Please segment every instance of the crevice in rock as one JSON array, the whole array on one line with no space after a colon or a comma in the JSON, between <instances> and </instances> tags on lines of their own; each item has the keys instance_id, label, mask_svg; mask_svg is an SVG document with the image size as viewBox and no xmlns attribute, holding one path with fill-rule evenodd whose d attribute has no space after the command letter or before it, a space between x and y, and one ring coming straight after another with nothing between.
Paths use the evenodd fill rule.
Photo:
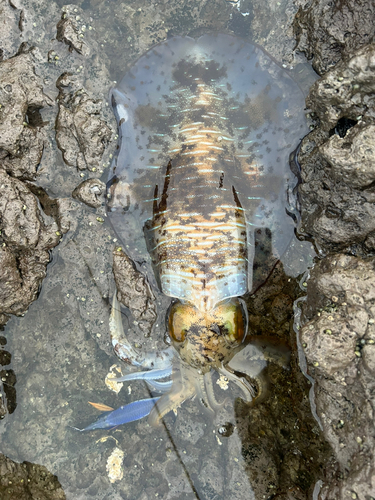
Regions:
<instances>
[{"instance_id":1,"label":"crevice in rock","mask_svg":"<svg viewBox=\"0 0 375 500\"><path fill-rule=\"evenodd\" d=\"M339 135L342 139L343 138L345 137L348 130L353 127L358 123L358 121L345 117L343 117L338 120L336 125L329 132L329 137L333 136L335 134Z\"/></svg>"}]
</instances>

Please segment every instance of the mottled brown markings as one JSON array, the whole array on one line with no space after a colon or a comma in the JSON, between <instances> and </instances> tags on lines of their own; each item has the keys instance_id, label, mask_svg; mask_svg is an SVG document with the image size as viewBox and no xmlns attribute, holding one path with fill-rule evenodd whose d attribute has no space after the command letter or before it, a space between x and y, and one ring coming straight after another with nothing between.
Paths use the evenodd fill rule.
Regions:
<instances>
[{"instance_id":1,"label":"mottled brown markings","mask_svg":"<svg viewBox=\"0 0 375 500\"><path fill-rule=\"evenodd\" d=\"M197 64L192 63L187 60L182 60L177 65L172 74L174 80L184 87L189 87L193 91L195 90L198 82L194 79L198 79L202 82L208 85L211 84L211 79L214 78L218 80L227 76L227 70L225 66L220 67L220 64L215 61L208 61L204 64Z\"/></svg>"}]
</instances>

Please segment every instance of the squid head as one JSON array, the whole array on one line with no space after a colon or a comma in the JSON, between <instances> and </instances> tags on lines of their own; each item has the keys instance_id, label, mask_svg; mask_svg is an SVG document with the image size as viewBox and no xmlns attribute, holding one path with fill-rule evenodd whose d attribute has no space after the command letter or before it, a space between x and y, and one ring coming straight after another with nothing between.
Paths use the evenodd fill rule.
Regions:
<instances>
[{"instance_id":1,"label":"squid head","mask_svg":"<svg viewBox=\"0 0 375 500\"><path fill-rule=\"evenodd\" d=\"M221 302L209 311L203 311L188 303L176 302L170 308L168 320L168 329L170 337L182 360L191 366L200 369L204 372L209 371L211 367L219 368L230 360L236 352L236 348L242 344L246 336L247 330L247 317L246 308L241 299L236 297Z\"/></svg>"}]
</instances>

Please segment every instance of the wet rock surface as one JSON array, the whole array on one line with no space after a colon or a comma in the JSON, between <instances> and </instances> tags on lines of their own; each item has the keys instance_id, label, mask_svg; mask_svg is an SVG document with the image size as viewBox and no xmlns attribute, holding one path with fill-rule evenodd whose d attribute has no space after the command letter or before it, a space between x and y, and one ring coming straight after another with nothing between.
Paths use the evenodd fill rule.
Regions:
<instances>
[{"instance_id":1,"label":"wet rock surface","mask_svg":"<svg viewBox=\"0 0 375 500\"><path fill-rule=\"evenodd\" d=\"M12 359L12 355L6 348L7 341L5 337L0 336L0 377L1 381L0 386L0 419L3 419L8 413L10 414L14 412L17 405L15 385L16 383L16 377L14 371L8 367L10 366Z\"/></svg>"},{"instance_id":2,"label":"wet rock surface","mask_svg":"<svg viewBox=\"0 0 375 500\"><path fill-rule=\"evenodd\" d=\"M375 6L373 2L365 0L343 0L339 2L333 2L329 0L311 0L302 4L295 17L293 27L298 49L304 51L309 59L313 59L312 64L317 73L321 75L341 60L352 54L356 50L372 41L375 34L374 22Z\"/></svg>"},{"instance_id":3,"label":"wet rock surface","mask_svg":"<svg viewBox=\"0 0 375 500\"><path fill-rule=\"evenodd\" d=\"M76 21L73 16L68 16L66 12L64 12L61 19L56 26L57 30L57 40L64 42L69 46L70 50L76 50L80 54L84 54L82 55L87 56L91 53L88 46L83 40L80 36L80 26Z\"/></svg>"},{"instance_id":4,"label":"wet rock surface","mask_svg":"<svg viewBox=\"0 0 375 500\"><path fill-rule=\"evenodd\" d=\"M121 249L113 251L113 269L117 290L117 295L119 302L129 309L132 316L137 325L146 335L150 334L153 325L157 317L156 310L155 298L149 285L144 275L136 270L133 263Z\"/></svg>"},{"instance_id":5,"label":"wet rock surface","mask_svg":"<svg viewBox=\"0 0 375 500\"><path fill-rule=\"evenodd\" d=\"M347 250L365 255L373 247L371 238L375 228L374 222L373 159L375 145L373 135L375 102L372 73L374 65L375 51L374 44L361 49L349 60L341 62L313 85L307 100L308 104L319 119L317 128L303 140L299 158L302 166L301 175L303 182L299 189L301 208L301 232L313 238L323 251Z\"/></svg>"},{"instance_id":6,"label":"wet rock surface","mask_svg":"<svg viewBox=\"0 0 375 500\"><path fill-rule=\"evenodd\" d=\"M52 100L43 93L41 79L35 73L34 62L32 52L23 53L0 63L0 159L2 167L10 174L23 179L33 180L43 152L43 137L40 133L39 109L52 104Z\"/></svg>"},{"instance_id":7,"label":"wet rock surface","mask_svg":"<svg viewBox=\"0 0 375 500\"><path fill-rule=\"evenodd\" d=\"M337 126L338 121L343 118L355 121L370 121L374 119L375 96L375 86L373 75L375 68L375 44L370 44L358 50L350 57L340 62L312 85L306 103L316 114L320 120L320 125L323 130L328 131Z\"/></svg>"},{"instance_id":8,"label":"wet rock surface","mask_svg":"<svg viewBox=\"0 0 375 500\"><path fill-rule=\"evenodd\" d=\"M89 206L93 208L97 208L104 205L105 201L105 193L106 187L104 183L98 179L88 179L79 184L72 194L73 198L75 198Z\"/></svg>"},{"instance_id":9,"label":"wet rock surface","mask_svg":"<svg viewBox=\"0 0 375 500\"><path fill-rule=\"evenodd\" d=\"M347 498L354 495L361 500L372 498L375 490L375 435L373 422L375 405L374 363L375 355L375 258L364 260L350 256L339 254L324 258L314 269L309 282L307 300L304 306L304 312L308 320L301 332L301 337L310 368L310 372L316 381L316 398L317 410L323 426L325 435L332 446L339 463L336 475L323 487L320 498Z\"/></svg>"},{"instance_id":10,"label":"wet rock surface","mask_svg":"<svg viewBox=\"0 0 375 500\"><path fill-rule=\"evenodd\" d=\"M293 25L299 40L299 47L312 57L314 68L324 76L311 87L307 102L316 117L316 128L303 140L299 157L302 182L298 189L301 207L300 231L303 237L313 239L320 252L320 259L315 266L308 281L306 301L303 306L301 340L308 362L308 372L315 380L314 390L317 414L323 428L323 432L334 452L335 460L325 471L325 480L318 496L320 500L355 498L366 500L375 498L374 421L373 345L374 271L374 180L373 173L375 142L374 135L375 91L372 78L375 56L373 40L374 3L370 2L314 2L300 8Z\"/></svg>"},{"instance_id":11,"label":"wet rock surface","mask_svg":"<svg viewBox=\"0 0 375 500\"><path fill-rule=\"evenodd\" d=\"M65 500L66 496L56 476L53 476L46 468L27 462L21 464L17 464L0 454L0 493L2 500L32 500L37 498L40 500Z\"/></svg>"},{"instance_id":12,"label":"wet rock surface","mask_svg":"<svg viewBox=\"0 0 375 500\"><path fill-rule=\"evenodd\" d=\"M111 131L103 119L101 119L100 112L102 102L91 99L85 90L70 73L65 73L57 80L57 86L60 92L58 96L59 106L59 110L56 122L56 138L57 144L62 152L64 160L68 165L74 166L81 170L87 169L94 172L100 167L103 154L106 146L110 140L111 136Z\"/></svg>"},{"instance_id":13,"label":"wet rock surface","mask_svg":"<svg viewBox=\"0 0 375 500\"><path fill-rule=\"evenodd\" d=\"M0 240L1 244L0 257L2 272L0 276L0 310L2 315L15 314L19 315L25 313L30 303L36 299L42 282L46 274L46 267L50 259L49 251L58 244L62 234L58 222L44 214L36 197L23 182L10 176L0 169L0 187L1 191L0 206Z\"/></svg>"}]
</instances>

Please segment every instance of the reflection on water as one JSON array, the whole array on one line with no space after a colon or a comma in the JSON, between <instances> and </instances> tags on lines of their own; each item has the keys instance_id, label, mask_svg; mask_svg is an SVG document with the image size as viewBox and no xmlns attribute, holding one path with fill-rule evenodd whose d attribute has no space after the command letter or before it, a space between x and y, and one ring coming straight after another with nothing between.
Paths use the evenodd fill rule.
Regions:
<instances>
[{"instance_id":1,"label":"reflection on water","mask_svg":"<svg viewBox=\"0 0 375 500\"><path fill-rule=\"evenodd\" d=\"M191 360L182 356L186 369L181 380L173 381L178 389L187 381L194 380L192 399L166 413L159 427L151 427L145 418L108 431L101 429L80 433L71 427L84 428L101 415L88 401L113 408L160 394L143 381L126 382L119 393L110 390L104 382L111 366L116 363L124 371L124 367L113 354L109 334L110 303L115 289L112 274L112 252L117 236L107 223L99 223L95 211L76 202L69 215L77 226L67 234L56 249L39 297L23 318L11 318L4 332L7 342L0 353L1 373L9 413L2 422L0 450L14 460L41 463L57 475L69 499L93 498L100 499L232 499L295 498L310 498L328 450L320 440L318 427L309 411L308 384L298 368L295 342L291 325L293 302L300 292L293 276L300 275L311 261L311 248L306 244L294 239L281 264L269 258L270 233L254 234L254 295L247 298L249 330L257 335L229 362L231 373L213 372L206 378L190 374ZM141 4L85 1L81 4L100 34L105 29L115 48L119 36L139 55L151 41L159 41L164 5L160 6L153 28L144 35L141 27L150 21ZM204 21L197 22L192 5L178 5L175 29L179 27L185 11L187 25L196 28L209 18L215 26L209 3L193 2ZM150 350L163 346L160 329L142 340ZM232 7L227 1L215 20L221 30L229 18ZM119 17L132 10L131 25L118 33ZM238 378L253 389L255 398L246 398ZM115 5L119 9L118 18L111 15ZM181 376L181 365L177 364L177 377ZM180 333L176 331L174 340L178 342ZM170 14L173 10L173 2L169 2ZM118 76L125 68L116 68ZM110 64L117 64L115 56Z\"/></svg>"}]
</instances>

